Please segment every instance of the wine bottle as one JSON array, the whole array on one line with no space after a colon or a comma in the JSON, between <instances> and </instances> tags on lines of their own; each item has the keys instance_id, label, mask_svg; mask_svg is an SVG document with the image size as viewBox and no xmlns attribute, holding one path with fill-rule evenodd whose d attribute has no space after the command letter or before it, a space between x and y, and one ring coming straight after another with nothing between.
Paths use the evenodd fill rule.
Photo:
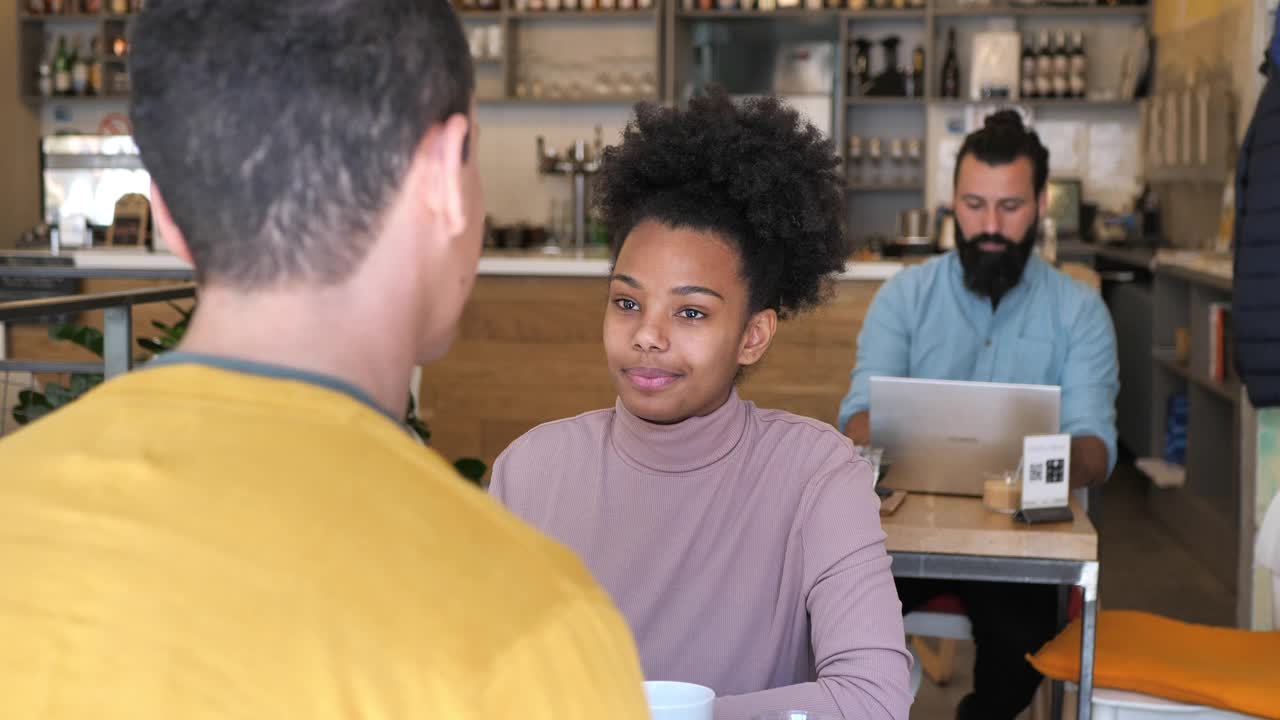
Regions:
<instances>
[{"instance_id":1,"label":"wine bottle","mask_svg":"<svg viewBox=\"0 0 1280 720\"><path fill-rule=\"evenodd\" d=\"M960 71L956 48L956 29L951 27L948 31L948 44L942 71L941 86L941 96L945 98L960 98Z\"/></svg>"},{"instance_id":2,"label":"wine bottle","mask_svg":"<svg viewBox=\"0 0 1280 720\"><path fill-rule=\"evenodd\" d=\"M923 46L917 45L912 54L911 82L912 88L911 96L919 97L923 95L924 77L926 63L925 52Z\"/></svg>"},{"instance_id":3,"label":"wine bottle","mask_svg":"<svg viewBox=\"0 0 1280 720\"><path fill-rule=\"evenodd\" d=\"M1036 56L1032 46L1032 39L1028 36L1024 42L1021 55L1021 96L1028 99L1037 97L1038 93L1036 78L1036 71L1037 67Z\"/></svg>"},{"instance_id":4,"label":"wine bottle","mask_svg":"<svg viewBox=\"0 0 1280 720\"><path fill-rule=\"evenodd\" d=\"M77 37L73 46L71 66L72 86L72 94L78 96L86 95L88 91L89 79L89 60L83 48L81 39Z\"/></svg>"},{"instance_id":5,"label":"wine bottle","mask_svg":"<svg viewBox=\"0 0 1280 720\"><path fill-rule=\"evenodd\" d=\"M1052 52L1050 46L1050 36L1048 30L1042 30L1039 35L1036 57L1036 76L1037 96L1043 98L1052 97L1053 93L1053 67Z\"/></svg>"},{"instance_id":6,"label":"wine bottle","mask_svg":"<svg viewBox=\"0 0 1280 720\"><path fill-rule=\"evenodd\" d=\"M67 48L66 37L61 35L58 39L57 51L54 57L53 70L54 95L66 95L70 94L72 82L71 77L71 58Z\"/></svg>"},{"instance_id":7,"label":"wine bottle","mask_svg":"<svg viewBox=\"0 0 1280 720\"><path fill-rule=\"evenodd\" d=\"M1083 32L1076 31L1072 39L1072 50L1070 58L1070 89L1072 97L1083 99L1087 97L1087 58L1084 46Z\"/></svg>"},{"instance_id":8,"label":"wine bottle","mask_svg":"<svg viewBox=\"0 0 1280 720\"><path fill-rule=\"evenodd\" d=\"M1065 31L1060 31L1055 35L1054 42L1052 79L1054 96L1058 98L1070 98L1069 89L1070 60Z\"/></svg>"}]
</instances>

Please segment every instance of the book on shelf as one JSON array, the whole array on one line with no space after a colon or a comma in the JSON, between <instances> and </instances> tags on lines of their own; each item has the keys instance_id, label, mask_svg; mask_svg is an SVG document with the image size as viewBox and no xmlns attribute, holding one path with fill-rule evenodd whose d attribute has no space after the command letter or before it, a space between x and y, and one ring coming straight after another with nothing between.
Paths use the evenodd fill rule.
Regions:
<instances>
[{"instance_id":1,"label":"book on shelf","mask_svg":"<svg viewBox=\"0 0 1280 720\"><path fill-rule=\"evenodd\" d=\"M1224 382L1230 377L1234 376L1232 352L1231 304L1226 302L1213 302L1208 305L1209 319L1209 377L1218 382Z\"/></svg>"}]
</instances>

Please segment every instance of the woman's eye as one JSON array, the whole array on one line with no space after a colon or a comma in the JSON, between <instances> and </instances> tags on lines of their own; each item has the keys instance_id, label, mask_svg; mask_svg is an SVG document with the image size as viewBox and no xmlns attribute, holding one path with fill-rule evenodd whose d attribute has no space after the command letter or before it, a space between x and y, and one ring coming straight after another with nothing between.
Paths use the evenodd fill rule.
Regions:
<instances>
[{"instance_id":1,"label":"woman's eye","mask_svg":"<svg viewBox=\"0 0 1280 720\"><path fill-rule=\"evenodd\" d=\"M687 308L680 311L678 315L681 319L694 320L701 319L706 317L706 315L700 311L691 308Z\"/></svg>"},{"instance_id":2,"label":"woman's eye","mask_svg":"<svg viewBox=\"0 0 1280 720\"><path fill-rule=\"evenodd\" d=\"M638 304L633 300L625 298L614 300L614 304L621 309L625 311L632 311L638 309Z\"/></svg>"}]
</instances>

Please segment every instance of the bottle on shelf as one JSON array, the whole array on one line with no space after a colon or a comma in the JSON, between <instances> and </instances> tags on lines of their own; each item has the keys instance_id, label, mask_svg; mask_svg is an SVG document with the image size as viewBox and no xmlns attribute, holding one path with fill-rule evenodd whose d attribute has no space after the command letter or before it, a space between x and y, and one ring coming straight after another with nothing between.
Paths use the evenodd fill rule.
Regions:
<instances>
[{"instance_id":1,"label":"bottle on shelf","mask_svg":"<svg viewBox=\"0 0 1280 720\"><path fill-rule=\"evenodd\" d=\"M925 51L922 45L917 45L913 51L912 56L912 65L909 80L912 89L907 94L914 97L922 97L924 93L924 78L926 63Z\"/></svg>"},{"instance_id":2,"label":"bottle on shelf","mask_svg":"<svg viewBox=\"0 0 1280 720\"><path fill-rule=\"evenodd\" d=\"M46 14L55 15L66 14L67 8L65 0L47 0L45 7Z\"/></svg>"},{"instance_id":3,"label":"bottle on shelf","mask_svg":"<svg viewBox=\"0 0 1280 720\"><path fill-rule=\"evenodd\" d=\"M850 72L848 93L850 97L858 97L866 95L869 91L871 82L870 67L870 55L872 43L865 38L859 37L852 41L857 50L851 55L853 59Z\"/></svg>"},{"instance_id":4,"label":"bottle on shelf","mask_svg":"<svg viewBox=\"0 0 1280 720\"><path fill-rule=\"evenodd\" d=\"M94 14L92 15L100 14L102 9L102 0L83 0L81 5L82 11L86 14Z\"/></svg>"},{"instance_id":5,"label":"bottle on shelf","mask_svg":"<svg viewBox=\"0 0 1280 720\"><path fill-rule=\"evenodd\" d=\"M941 85L941 96L945 98L960 98L960 71L956 48L956 32L954 27L948 29L948 44L942 70Z\"/></svg>"},{"instance_id":6,"label":"bottle on shelf","mask_svg":"<svg viewBox=\"0 0 1280 720\"><path fill-rule=\"evenodd\" d=\"M1065 32L1060 31L1055 34L1052 70L1052 79L1054 96L1058 98L1070 98L1069 89L1070 59Z\"/></svg>"},{"instance_id":7,"label":"bottle on shelf","mask_svg":"<svg viewBox=\"0 0 1280 720\"><path fill-rule=\"evenodd\" d=\"M1072 49L1070 59L1070 90L1072 97L1083 99L1087 97L1088 92L1087 73L1087 57L1084 45L1083 33L1077 30L1072 37Z\"/></svg>"},{"instance_id":8,"label":"bottle on shelf","mask_svg":"<svg viewBox=\"0 0 1280 720\"><path fill-rule=\"evenodd\" d=\"M70 94L72 82L71 77L71 57L67 49L66 36L59 36L53 63L53 90L55 95L61 96Z\"/></svg>"},{"instance_id":9,"label":"bottle on shelf","mask_svg":"<svg viewBox=\"0 0 1280 720\"><path fill-rule=\"evenodd\" d=\"M1021 97L1025 99L1032 99L1038 97L1037 79L1037 66L1036 55L1033 49L1032 39L1029 35L1024 41L1021 56L1021 65L1020 72L1021 80L1020 87Z\"/></svg>"},{"instance_id":10,"label":"bottle on shelf","mask_svg":"<svg viewBox=\"0 0 1280 720\"><path fill-rule=\"evenodd\" d=\"M37 67L36 80L36 92L43 97L50 97L53 93L53 80L52 59L47 55L40 59Z\"/></svg>"},{"instance_id":11,"label":"bottle on shelf","mask_svg":"<svg viewBox=\"0 0 1280 720\"><path fill-rule=\"evenodd\" d=\"M868 95L879 97L903 97L907 95L906 80L903 69L898 62L898 47L901 42L899 36L888 36L880 40L884 50L884 71L872 80Z\"/></svg>"},{"instance_id":12,"label":"bottle on shelf","mask_svg":"<svg viewBox=\"0 0 1280 720\"><path fill-rule=\"evenodd\" d=\"M110 0L109 9L111 14L120 15L124 15L129 14L131 6L129 0Z\"/></svg>"},{"instance_id":13,"label":"bottle on shelf","mask_svg":"<svg viewBox=\"0 0 1280 720\"><path fill-rule=\"evenodd\" d=\"M73 45L71 65L72 87L72 95L83 96L87 94L89 82L89 59L83 48L81 39L77 37Z\"/></svg>"},{"instance_id":14,"label":"bottle on shelf","mask_svg":"<svg viewBox=\"0 0 1280 720\"><path fill-rule=\"evenodd\" d=\"M88 94L96 96L103 94L103 71L102 60L100 50L99 38L95 36L91 39L90 46L90 60L88 86Z\"/></svg>"},{"instance_id":15,"label":"bottle on shelf","mask_svg":"<svg viewBox=\"0 0 1280 720\"><path fill-rule=\"evenodd\" d=\"M31 15L43 15L46 9L44 0L28 0L27 7L27 13Z\"/></svg>"},{"instance_id":16,"label":"bottle on shelf","mask_svg":"<svg viewBox=\"0 0 1280 720\"><path fill-rule=\"evenodd\" d=\"M1050 35L1048 30L1042 30L1038 37L1036 57L1036 70L1035 74L1036 80L1037 96L1041 98L1048 98L1053 96L1053 58L1050 43Z\"/></svg>"}]
</instances>

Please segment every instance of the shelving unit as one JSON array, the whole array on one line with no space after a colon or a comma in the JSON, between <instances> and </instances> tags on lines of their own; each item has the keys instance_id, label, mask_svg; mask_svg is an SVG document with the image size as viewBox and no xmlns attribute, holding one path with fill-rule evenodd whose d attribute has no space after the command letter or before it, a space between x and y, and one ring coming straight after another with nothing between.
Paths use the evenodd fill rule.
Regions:
<instances>
[{"instance_id":1,"label":"shelving unit","mask_svg":"<svg viewBox=\"0 0 1280 720\"><path fill-rule=\"evenodd\" d=\"M921 182L902 182L880 183L851 181L846 184L846 189L859 192L892 193L918 193L923 192L924 186Z\"/></svg>"},{"instance_id":2,"label":"shelving unit","mask_svg":"<svg viewBox=\"0 0 1280 720\"><path fill-rule=\"evenodd\" d=\"M527 106L629 104L642 100L661 100L663 75L662 30L668 0L655 0L653 7L638 9L529 11L515 9L513 1L507 0L500 8L492 10L467 9L457 11L465 29L497 25L501 36L502 55L474 57L478 101L484 103L508 103ZM573 60L582 43L576 41L605 33L617 37L620 29L622 34L642 37L643 55L652 58L652 66L646 70L652 74L656 92L646 96L630 94L617 96L539 97L520 96L517 92L521 70L522 48L530 38L548 35L562 35L575 41L560 43L545 43L567 62ZM84 35L92 33L98 37L103 48L116 33L127 33L132 15L121 16L105 12L90 14L35 15L25 12L25 0L11 0L19 3L21 96L29 104L77 105L107 100L121 102L128 98L128 93L106 93L95 96L42 96L36 90L36 69L40 59L47 54L46 37L72 33L77 26L85 26ZM111 87L117 75L126 72L127 60L108 55L102 58L104 87Z\"/></svg>"},{"instance_id":3,"label":"shelving unit","mask_svg":"<svg viewBox=\"0 0 1280 720\"><path fill-rule=\"evenodd\" d=\"M665 101L683 102L689 86L705 80L705 53L726 55L717 59L722 66L742 59L727 57L734 45L759 44L763 38L780 42L836 42L835 79L829 90L832 104L830 128L838 149L844 155L850 136L921 139L924 155L923 176L932 165L930 138L936 115L969 105L1001 102L940 98L939 83L947 29L955 27L960 40L958 51L962 65L962 90L966 89L971 33L985 28L990 18L1011 18L1019 32L1058 27L1084 30L1088 49L1094 48L1088 37L1101 28L1122 28L1124 23L1150 25L1150 5L1026 6L993 5L958 7L950 0L929 0L923 8L733 10L729 9L689 10L683 1L668 0L671 9L666 27ZM911 54L917 44L925 49L924 87L919 98L853 96L847 82L852 58L851 41L860 36L874 41L889 34L902 37L897 63L909 67ZM899 211L926 207L929 189L926 183L893 184L888 188L850 176L846 187L851 226L864 237L893 235ZM1078 118L1083 113L1108 113L1108 121L1120 113L1137 112L1138 101L1130 99L1029 99L1017 101L1032 108L1038 118ZM753 94L759 91L752 87L734 87L733 73L719 69L731 78L713 77L733 93ZM873 76L883 64L880 47L874 48L872 60ZM770 68L760 67L754 71L768 75Z\"/></svg>"},{"instance_id":4,"label":"shelving unit","mask_svg":"<svg viewBox=\"0 0 1280 720\"><path fill-rule=\"evenodd\" d=\"M1062 6L1031 6L1027 7L988 5L990 6L941 8L933 11L934 16L940 18L969 17L997 17L1002 16L1025 17L1125 17L1146 16L1150 14L1150 5L1120 5L1116 6L1096 5Z\"/></svg>"},{"instance_id":5,"label":"shelving unit","mask_svg":"<svg viewBox=\"0 0 1280 720\"><path fill-rule=\"evenodd\" d=\"M1177 266L1159 265L1153 274L1151 449L1157 455L1164 449L1169 397L1185 394L1187 402L1186 484L1178 489L1149 488L1148 507L1174 537L1227 587L1239 588L1240 542L1244 503L1253 501L1241 487L1241 421L1244 402L1240 382L1230 376L1221 382L1209 375L1209 307L1212 302L1231 302L1231 280ZM1175 354L1175 338L1181 328L1189 334L1189 357L1181 364Z\"/></svg>"},{"instance_id":6,"label":"shelving unit","mask_svg":"<svg viewBox=\"0 0 1280 720\"><path fill-rule=\"evenodd\" d=\"M13 0L19 3L18 65L20 74L20 92L24 101L33 104L48 102L71 104L109 100L120 101L128 98L128 94L111 91L126 70L128 57L118 57L104 51L109 42L120 36L127 36L134 14L97 13L35 14L27 12L23 0ZM102 65L102 86L100 94L80 96L44 96L38 93L37 70L40 61L50 53L50 44L58 36L80 37L83 41L82 50L88 51L91 39L96 38L100 49L94 60Z\"/></svg>"}]
</instances>

